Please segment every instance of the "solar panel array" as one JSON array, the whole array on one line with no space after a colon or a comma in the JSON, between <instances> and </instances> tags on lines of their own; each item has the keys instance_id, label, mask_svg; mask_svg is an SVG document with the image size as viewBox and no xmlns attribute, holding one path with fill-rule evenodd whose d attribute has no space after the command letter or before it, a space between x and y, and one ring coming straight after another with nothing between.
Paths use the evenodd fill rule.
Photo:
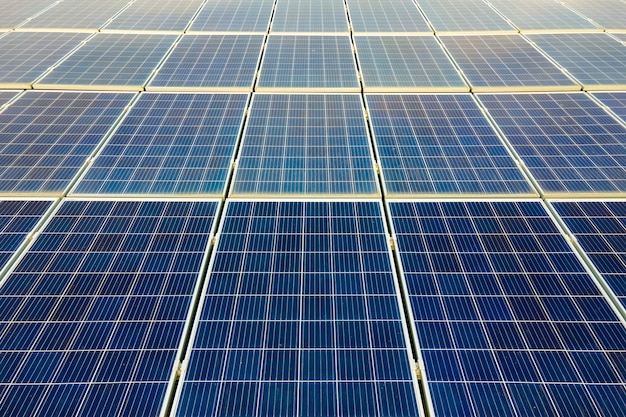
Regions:
<instances>
[{"instance_id":1,"label":"solar panel array","mask_svg":"<svg viewBox=\"0 0 626 417\"><path fill-rule=\"evenodd\" d=\"M428 416L433 417L620 416L626 413L626 0L384 0L107 0L0 0L0 157L0 414L13 416L272 417Z\"/></svg>"}]
</instances>

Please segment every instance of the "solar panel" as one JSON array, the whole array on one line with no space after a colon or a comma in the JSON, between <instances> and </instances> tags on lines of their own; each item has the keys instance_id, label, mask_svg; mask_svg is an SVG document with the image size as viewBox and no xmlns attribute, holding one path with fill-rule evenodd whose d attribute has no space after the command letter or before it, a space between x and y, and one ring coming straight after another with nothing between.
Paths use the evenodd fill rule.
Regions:
<instances>
[{"instance_id":1,"label":"solar panel","mask_svg":"<svg viewBox=\"0 0 626 417\"><path fill-rule=\"evenodd\" d=\"M280 90L313 91L317 90L334 91L360 91L360 85L358 81L350 36L269 35L257 85L257 91L270 90Z\"/></svg>"},{"instance_id":2,"label":"solar panel","mask_svg":"<svg viewBox=\"0 0 626 417\"><path fill-rule=\"evenodd\" d=\"M221 0L217 2L210 1L205 3L190 27L188 32L205 31L228 31L251 32L266 33L268 28L274 5L274 0Z\"/></svg>"},{"instance_id":3,"label":"solar panel","mask_svg":"<svg viewBox=\"0 0 626 417\"><path fill-rule=\"evenodd\" d=\"M461 2L454 0L419 0L418 4L425 15L434 28L436 32L473 32L471 31L484 32L501 31L516 32L515 28L496 12L486 3L481 0L465 0Z\"/></svg>"},{"instance_id":4,"label":"solar panel","mask_svg":"<svg viewBox=\"0 0 626 417\"><path fill-rule=\"evenodd\" d=\"M240 149L231 195L344 195L378 195L377 182L373 167L373 159L360 95L342 95L320 94L310 95L256 94L253 98Z\"/></svg>"},{"instance_id":5,"label":"solar panel","mask_svg":"<svg viewBox=\"0 0 626 417\"><path fill-rule=\"evenodd\" d=\"M52 204L52 200L45 201L37 200L15 200L1 199L0 204L0 270L2 270L10 259L24 242L27 237L41 220L43 216ZM0 300L0 305L4 308L5 304Z\"/></svg>"},{"instance_id":6,"label":"solar panel","mask_svg":"<svg viewBox=\"0 0 626 417\"><path fill-rule=\"evenodd\" d=\"M613 416L620 414L626 401L623 353L626 348L626 328L539 201L448 201L444 202L389 202L403 273L403 280L409 295L415 331L424 365L423 376L432 408L430 416L572 416L576 415Z\"/></svg>"},{"instance_id":7,"label":"solar panel","mask_svg":"<svg viewBox=\"0 0 626 417\"><path fill-rule=\"evenodd\" d=\"M366 99L376 145L383 172L386 196L396 196L422 194L534 194L530 185L506 149L471 95L375 95L367 94Z\"/></svg>"},{"instance_id":8,"label":"solar panel","mask_svg":"<svg viewBox=\"0 0 626 417\"><path fill-rule=\"evenodd\" d=\"M75 189L75 194L135 194L140 195L223 194L248 99L247 94L194 94L144 93L135 104Z\"/></svg>"},{"instance_id":9,"label":"solar panel","mask_svg":"<svg viewBox=\"0 0 626 417\"><path fill-rule=\"evenodd\" d=\"M626 2L618 0L597 0L590 2L583 0L561 0L565 5L569 7L595 22L597 24L606 29L614 29L623 30L626 26Z\"/></svg>"},{"instance_id":10,"label":"solar panel","mask_svg":"<svg viewBox=\"0 0 626 417\"><path fill-rule=\"evenodd\" d=\"M0 113L0 192L9 193L51 193L58 194L64 191L97 146L114 124L133 97L131 93L43 92L28 91Z\"/></svg>"},{"instance_id":11,"label":"solar panel","mask_svg":"<svg viewBox=\"0 0 626 417\"><path fill-rule=\"evenodd\" d=\"M0 298L7 307L0 309L1 336L0 349L3 365L0 381L3 410L11 410L11 415L30 417L60 415L99 417L158 416L162 408L167 390L172 381L201 267L203 263L217 205L214 201L73 201L64 203L0 289Z\"/></svg>"},{"instance_id":12,"label":"solar panel","mask_svg":"<svg viewBox=\"0 0 626 417\"><path fill-rule=\"evenodd\" d=\"M251 91L257 70L264 40L264 35L185 35L176 45L147 88L157 90L205 90Z\"/></svg>"},{"instance_id":13,"label":"solar panel","mask_svg":"<svg viewBox=\"0 0 626 417\"><path fill-rule=\"evenodd\" d=\"M319 0L312 2L303 2L299 0L282 0L277 3L272 21L271 32L348 32L348 22L344 2L339 0Z\"/></svg>"},{"instance_id":14,"label":"solar panel","mask_svg":"<svg viewBox=\"0 0 626 417\"><path fill-rule=\"evenodd\" d=\"M597 92L592 94L601 101L605 105L614 113L620 117L626 123L626 92Z\"/></svg>"},{"instance_id":15,"label":"solar panel","mask_svg":"<svg viewBox=\"0 0 626 417\"><path fill-rule=\"evenodd\" d=\"M0 63L0 88L31 88L32 83L52 66L86 39L90 35L79 33L59 33L23 32L11 32L0 41L0 55L3 59Z\"/></svg>"},{"instance_id":16,"label":"solar panel","mask_svg":"<svg viewBox=\"0 0 626 417\"><path fill-rule=\"evenodd\" d=\"M464 82L448 56L434 37L418 36L355 36L354 41L363 78L363 91L468 91L468 87Z\"/></svg>"},{"instance_id":17,"label":"solar panel","mask_svg":"<svg viewBox=\"0 0 626 417\"><path fill-rule=\"evenodd\" d=\"M604 89L626 89L626 47L622 44L604 33L590 34L547 34L527 35L530 39L560 65L572 74L583 86L585 90Z\"/></svg>"},{"instance_id":18,"label":"solar panel","mask_svg":"<svg viewBox=\"0 0 626 417\"><path fill-rule=\"evenodd\" d=\"M225 218L203 295L188 363L177 394L176 416L328 416L421 416L403 322L380 205L376 202L231 202L227 205Z\"/></svg>"},{"instance_id":19,"label":"solar panel","mask_svg":"<svg viewBox=\"0 0 626 417\"><path fill-rule=\"evenodd\" d=\"M624 308L626 307L626 202L622 201L559 201L551 203L565 223L568 228L575 236L577 242L586 253L609 287L618 298Z\"/></svg>"},{"instance_id":20,"label":"solar panel","mask_svg":"<svg viewBox=\"0 0 626 417\"><path fill-rule=\"evenodd\" d=\"M522 37L518 35L457 35L453 36L441 36L441 40L470 83L473 91L529 91L580 90L580 86L576 84L559 69Z\"/></svg>"},{"instance_id":21,"label":"solar panel","mask_svg":"<svg viewBox=\"0 0 626 417\"><path fill-rule=\"evenodd\" d=\"M183 31L189 24L204 0L188 0L182 2L178 0L160 0L156 2L153 0L135 0L124 11L114 18L112 22L106 25L104 31L119 30L170 31Z\"/></svg>"},{"instance_id":22,"label":"solar panel","mask_svg":"<svg viewBox=\"0 0 626 417\"><path fill-rule=\"evenodd\" d=\"M346 4L348 5L350 21L352 29L355 33L362 33L366 32L377 33L392 33L396 32L411 33L433 33L414 3L410 0L388 0L384 2L373 0L347 0Z\"/></svg>"},{"instance_id":23,"label":"solar panel","mask_svg":"<svg viewBox=\"0 0 626 417\"><path fill-rule=\"evenodd\" d=\"M0 112L2 111L4 106L16 96L20 93L22 92L20 91L0 91Z\"/></svg>"},{"instance_id":24,"label":"solar panel","mask_svg":"<svg viewBox=\"0 0 626 417\"><path fill-rule=\"evenodd\" d=\"M490 4L513 23L513 24L523 32L530 31L570 31L574 30L579 31L597 31L601 29L588 20L584 18L567 8L561 3L556 1L534 0L527 0L522 3L515 2L508 0L489 0Z\"/></svg>"},{"instance_id":25,"label":"solar panel","mask_svg":"<svg viewBox=\"0 0 626 417\"><path fill-rule=\"evenodd\" d=\"M100 28L107 23L113 17L132 2L129 0L109 0L105 1L91 0L64 0L19 27L28 28L76 30L91 30Z\"/></svg>"},{"instance_id":26,"label":"solar panel","mask_svg":"<svg viewBox=\"0 0 626 417\"><path fill-rule=\"evenodd\" d=\"M18 26L27 19L41 12L56 3L54 0L48 0L44 1L40 0L23 0L19 2L12 2L10 7L4 7L2 14L0 17L0 29L12 29Z\"/></svg>"},{"instance_id":27,"label":"solar panel","mask_svg":"<svg viewBox=\"0 0 626 417\"><path fill-rule=\"evenodd\" d=\"M76 89L104 89L111 88L118 89L141 90L151 74L157 67L176 39L176 35L115 34L108 34L100 33L62 62L34 86L35 88Z\"/></svg>"},{"instance_id":28,"label":"solar panel","mask_svg":"<svg viewBox=\"0 0 626 417\"><path fill-rule=\"evenodd\" d=\"M596 195L610 193L623 193L626 189L626 128L583 93L556 94L478 95L479 98L494 119L497 125L522 159L536 181L547 195L567 193Z\"/></svg>"}]
</instances>

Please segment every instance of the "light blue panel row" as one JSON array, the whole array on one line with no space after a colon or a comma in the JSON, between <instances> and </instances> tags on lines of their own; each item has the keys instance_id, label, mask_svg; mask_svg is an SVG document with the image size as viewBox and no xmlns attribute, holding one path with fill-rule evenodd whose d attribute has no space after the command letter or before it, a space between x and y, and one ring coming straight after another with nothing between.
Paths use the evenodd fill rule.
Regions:
<instances>
[{"instance_id":1,"label":"light blue panel row","mask_svg":"<svg viewBox=\"0 0 626 417\"><path fill-rule=\"evenodd\" d=\"M177 356L217 206L216 202L65 201L59 210L0 289L0 364L0 404L15 417L62 416L117 417L160 415Z\"/></svg>"},{"instance_id":2,"label":"light blue panel row","mask_svg":"<svg viewBox=\"0 0 626 417\"><path fill-rule=\"evenodd\" d=\"M600 26L606 29L614 29L623 30L626 26L626 2L619 0L598 0L591 2L584 0L563 0L562 2L567 6L573 9L587 18L591 19Z\"/></svg>"},{"instance_id":3,"label":"light blue panel row","mask_svg":"<svg viewBox=\"0 0 626 417\"><path fill-rule=\"evenodd\" d=\"M487 4L481 0L466 0L462 1L450 0L419 0L417 3L427 18L433 26L436 32L461 32L484 31L514 31L514 28L510 25Z\"/></svg>"},{"instance_id":4,"label":"light blue panel row","mask_svg":"<svg viewBox=\"0 0 626 417\"><path fill-rule=\"evenodd\" d=\"M582 415L604 417L619 415L626 405L626 328L590 276L540 202L402 202L389 204L417 336L425 368L424 374L435 417L550 416Z\"/></svg>"},{"instance_id":5,"label":"light blue panel row","mask_svg":"<svg viewBox=\"0 0 626 417\"><path fill-rule=\"evenodd\" d=\"M105 1L93 0L63 0L57 4L20 27L29 28L70 29L99 29L131 2L130 0L109 0Z\"/></svg>"},{"instance_id":6,"label":"light blue panel row","mask_svg":"<svg viewBox=\"0 0 626 417\"><path fill-rule=\"evenodd\" d=\"M274 0L221 0L219 1L209 1L205 3L190 27L190 31L225 31L260 32L265 33L268 29L274 3Z\"/></svg>"},{"instance_id":7,"label":"light blue panel row","mask_svg":"<svg viewBox=\"0 0 626 417\"><path fill-rule=\"evenodd\" d=\"M204 293L186 372L180 382L176 412L176 416L256 416L260 417L291 416L421 416L410 366L406 334L402 322L380 202L231 202L226 207L224 221Z\"/></svg>"},{"instance_id":8,"label":"light blue panel row","mask_svg":"<svg viewBox=\"0 0 626 417\"><path fill-rule=\"evenodd\" d=\"M253 99L239 155L231 195L374 195L378 193L377 182L373 167L373 159L360 95L293 94L289 95L257 94Z\"/></svg>"},{"instance_id":9,"label":"light blue panel row","mask_svg":"<svg viewBox=\"0 0 626 417\"><path fill-rule=\"evenodd\" d=\"M522 31L531 30L551 31L580 30L600 30L600 28L557 1L533 0L526 0L522 3L509 0L489 0L489 3L495 7L498 11L511 21L518 28Z\"/></svg>"},{"instance_id":10,"label":"light blue panel row","mask_svg":"<svg viewBox=\"0 0 626 417\"><path fill-rule=\"evenodd\" d=\"M139 194L144 195L223 194L248 99L247 94L197 94L143 93L74 191L78 194Z\"/></svg>"},{"instance_id":11,"label":"light blue panel row","mask_svg":"<svg viewBox=\"0 0 626 417\"><path fill-rule=\"evenodd\" d=\"M320 0L314 1L286 0L282 0L277 3L272 22L271 32L348 32L348 21L343 0Z\"/></svg>"},{"instance_id":12,"label":"light blue panel row","mask_svg":"<svg viewBox=\"0 0 626 417\"><path fill-rule=\"evenodd\" d=\"M369 32L374 33L382 33L401 32L416 33L421 32L428 33L432 33L432 29L428 25L412 0L388 0L384 2L373 0L348 0L347 2L352 30L357 33Z\"/></svg>"},{"instance_id":13,"label":"light blue panel row","mask_svg":"<svg viewBox=\"0 0 626 417\"><path fill-rule=\"evenodd\" d=\"M51 5L55 3L55 0L23 0L18 3L12 2L11 7L4 7L0 18L0 28L12 29L22 23L29 18L39 13ZM8 6L8 3L2 3L6 6Z\"/></svg>"},{"instance_id":14,"label":"light blue panel row","mask_svg":"<svg viewBox=\"0 0 626 417\"><path fill-rule=\"evenodd\" d=\"M110 23L105 26L105 30L154 30L181 31L186 28L204 0L188 0L184 1L174 0L136 0Z\"/></svg>"}]
</instances>

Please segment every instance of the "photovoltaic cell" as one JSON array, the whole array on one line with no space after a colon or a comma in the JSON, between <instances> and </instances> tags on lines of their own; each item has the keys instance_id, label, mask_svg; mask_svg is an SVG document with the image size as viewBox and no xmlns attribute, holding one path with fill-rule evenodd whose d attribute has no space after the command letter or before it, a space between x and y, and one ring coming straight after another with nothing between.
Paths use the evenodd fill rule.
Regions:
<instances>
[{"instance_id":1,"label":"photovoltaic cell","mask_svg":"<svg viewBox=\"0 0 626 417\"><path fill-rule=\"evenodd\" d=\"M539 201L511 202L447 202L407 202L389 203L416 332L425 369L424 374L435 417L510 416L610 416L619 415L626 401L623 353L626 348L626 329Z\"/></svg>"},{"instance_id":2,"label":"photovoltaic cell","mask_svg":"<svg viewBox=\"0 0 626 417\"><path fill-rule=\"evenodd\" d=\"M104 89L108 88L140 90L161 61L176 39L176 35L115 34L99 33L55 68L39 82L35 84L35 88L98 89Z\"/></svg>"},{"instance_id":3,"label":"photovoltaic cell","mask_svg":"<svg viewBox=\"0 0 626 417\"><path fill-rule=\"evenodd\" d=\"M220 89L232 91L240 90L251 91L258 66L264 39L264 35L185 35L175 47L161 67L155 77L146 89L168 89L172 90L191 89L195 91L199 89L214 90Z\"/></svg>"},{"instance_id":4,"label":"photovoltaic cell","mask_svg":"<svg viewBox=\"0 0 626 417\"><path fill-rule=\"evenodd\" d=\"M289 416L421 416L410 367L407 344L380 204L376 202L228 202L225 218L205 288L188 364L177 398L176 416L233 416L252 415L260 417Z\"/></svg>"},{"instance_id":5,"label":"photovoltaic cell","mask_svg":"<svg viewBox=\"0 0 626 417\"><path fill-rule=\"evenodd\" d=\"M257 86L257 90L279 89L284 91L285 89L311 91L311 90L360 91L350 37L344 36L269 35Z\"/></svg>"},{"instance_id":6,"label":"photovoltaic cell","mask_svg":"<svg viewBox=\"0 0 626 417\"><path fill-rule=\"evenodd\" d=\"M499 15L486 3L481 0L465 0L461 2L454 0L419 0L418 4L434 28L436 32L466 32L477 31L481 32L498 31L516 31L513 27L505 21L503 17Z\"/></svg>"},{"instance_id":7,"label":"photovoltaic cell","mask_svg":"<svg viewBox=\"0 0 626 417\"><path fill-rule=\"evenodd\" d=\"M626 92L597 92L592 94L597 98L612 111L616 114L626 123Z\"/></svg>"},{"instance_id":8,"label":"photovoltaic cell","mask_svg":"<svg viewBox=\"0 0 626 417\"><path fill-rule=\"evenodd\" d=\"M53 32L49 33L33 32L23 32L17 31L9 34L0 40L0 55L3 59L0 63L0 87L7 88L31 88L32 83L41 76L51 67L88 37L88 34L80 33L63 33Z\"/></svg>"},{"instance_id":9,"label":"photovoltaic cell","mask_svg":"<svg viewBox=\"0 0 626 417\"><path fill-rule=\"evenodd\" d=\"M578 193L576 194L623 193L626 189L626 128L583 93L567 93L563 94L522 94L478 95L479 98L540 186L546 194Z\"/></svg>"},{"instance_id":10,"label":"photovoltaic cell","mask_svg":"<svg viewBox=\"0 0 626 417\"><path fill-rule=\"evenodd\" d=\"M508 0L489 0L489 3L510 20L518 28L522 31L560 31L583 30L587 31L592 30L599 30L600 28L571 10L565 7L562 3L554 1L534 0L527 0L522 3L515 2Z\"/></svg>"},{"instance_id":11,"label":"photovoltaic cell","mask_svg":"<svg viewBox=\"0 0 626 417\"><path fill-rule=\"evenodd\" d=\"M75 193L80 194L223 194L248 98L246 94L195 94L143 93L76 188Z\"/></svg>"},{"instance_id":12,"label":"photovoltaic cell","mask_svg":"<svg viewBox=\"0 0 626 417\"><path fill-rule=\"evenodd\" d=\"M453 36L441 36L441 40L468 80L474 91L519 91L558 90L579 90L580 86L576 84L529 43L519 35L457 35Z\"/></svg>"},{"instance_id":13,"label":"photovoltaic cell","mask_svg":"<svg viewBox=\"0 0 626 417\"><path fill-rule=\"evenodd\" d=\"M116 17L115 17L111 23L105 26L105 30L138 30L157 31L161 30L170 31L183 31L188 25L198 9L202 4L204 0L188 0L182 2L178 0L160 0L155 2L154 0L134 0L132 4Z\"/></svg>"},{"instance_id":14,"label":"photovoltaic cell","mask_svg":"<svg viewBox=\"0 0 626 417\"><path fill-rule=\"evenodd\" d=\"M587 254L610 288L625 308L626 305L626 202L622 201L567 201L569 202L560 201L551 203L570 230L575 236L578 244Z\"/></svg>"},{"instance_id":15,"label":"photovoltaic cell","mask_svg":"<svg viewBox=\"0 0 626 417\"><path fill-rule=\"evenodd\" d=\"M109 93L35 92L31 91L26 93L6 108L0 115L0 192L19 193L61 193L86 162L87 158L101 141L129 103L133 95L129 93Z\"/></svg>"},{"instance_id":16,"label":"photovoltaic cell","mask_svg":"<svg viewBox=\"0 0 626 417\"><path fill-rule=\"evenodd\" d=\"M0 111L2 111L2 106L3 106L11 100L17 95L22 92L20 91L0 91Z\"/></svg>"},{"instance_id":17,"label":"photovoltaic cell","mask_svg":"<svg viewBox=\"0 0 626 417\"><path fill-rule=\"evenodd\" d=\"M589 2L584 0L562 0L564 4L590 19L605 29L622 29L626 28L626 2L618 0L597 0L593 2Z\"/></svg>"},{"instance_id":18,"label":"photovoltaic cell","mask_svg":"<svg viewBox=\"0 0 626 417\"><path fill-rule=\"evenodd\" d=\"M93 0L63 0L57 4L20 27L27 28L58 29L72 30L70 29L96 29L100 28L104 25L114 16L130 3L130 0L109 0L105 1Z\"/></svg>"},{"instance_id":19,"label":"photovoltaic cell","mask_svg":"<svg viewBox=\"0 0 626 417\"><path fill-rule=\"evenodd\" d=\"M378 193L376 177L373 168L373 160L360 95L302 95L259 94L254 96L243 137L231 194L236 195L341 195L373 195Z\"/></svg>"},{"instance_id":20,"label":"photovoltaic cell","mask_svg":"<svg viewBox=\"0 0 626 417\"><path fill-rule=\"evenodd\" d=\"M217 202L111 201L73 201L65 202L0 289L0 299L7 307L0 309L0 355L3 365L0 375L0 404L14 416L34 417L55 415L100 417L158 416L163 404L168 384L172 377L191 303L208 242Z\"/></svg>"},{"instance_id":21,"label":"photovoltaic cell","mask_svg":"<svg viewBox=\"0 0 626 417\"><path fill-rule=\"evenodd\" d=\"M0 29L12 29L22 23L27 19L35 15L56 2L53 0L23 0L17 3L12 2L9 7L4 7L2 14L0 17ZM6 2L4 6L9 6Z\"/></svg>"},{"instance_id":22,"label":"photovoltaic cell","mask_svg":"<svg viewBox=\"0 0 626 417\"><path fill-rule=\"evenodd\" d=\"M347 2L352 30L357 33L369 32L376 33L391 33L395 32L414 33L432 33L432 29L428 25L412 0L387 0L384 3L376 0L348 0Z\"/></svg>"},{"instance_id":23,"label":"photovoltaic cell","mask_svg":"<svg viewBox=\"0 0 626 417\"><path fill-rule=\"evenodd\" d=\"M21 200L0 200L0 269L2 269L24 241L27 236L34 228L48 209L52 206L52 201ZM4 303L0 302L0 311L4 307Z\"/></svg>"},{"instance_id":24,"label":"photovoltaic cell","mask_svg":"<svg viewBox=\"0 0 626 417\"><path fill-rule=\"evenodd\" d=\"M271 32L348 32L348 23L344 3L340 0L320 0L312 2L305 2L298 0L282 0L277 3L272 22Z\"/></svg>"},{"instance_id":25,"label":"photovoltaic cell","mask_svg":"<svg viewBox=\"0 0 626 417\"><path fill-rule=\"evenodd\" d=\"M472 97L468 95L367 95L366 99L379 157L382 167L387 196L419 194L534 194L532 189Z\"/></svg>"},{"instance_id":26,"label":"photovoltaic cell","mask_svg":"<svg viewBox=\"0 0 626 417\"><path fill-rule=\"evenodd\" d=\"M545 34L527 35L531 40L561 66L571 73L583 86L585 90L600 89L626 89L626 46L607 35L603 33L584 34Z\"/></svg>"},{"instance_id":27,"label":"photovoltaic cell","mask_svg":"<svg viewBox=\"0 0 626 417\"><path fill-rule=\"evenodd\" d=\"M265 33L269 25L274 3L274 0L220 0L222 1L208 2L205 3L190 27L189 32L200 31L227 31L254 32Z\"/></svg>"},{"instance_id":28,"label":"photovoltaic cell","mask_svg":"<svg viewBox=\"0 0 626 417\"><path fill-rule=\"evenodd\" d=\"M434 37L418 36L355 36L354 38L363 79L364 91L392 91L396 90L425 91L468 91L468 88L449 58Z\"/></svg>"}]
</instances>

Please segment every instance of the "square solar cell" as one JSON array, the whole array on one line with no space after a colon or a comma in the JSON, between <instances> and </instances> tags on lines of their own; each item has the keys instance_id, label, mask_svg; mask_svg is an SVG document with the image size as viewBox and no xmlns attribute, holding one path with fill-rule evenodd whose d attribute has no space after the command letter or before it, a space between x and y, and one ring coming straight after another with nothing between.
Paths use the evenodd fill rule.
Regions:
<instances>
[{"instance_id":1,"label":"square solar cell","mask_svg":"<svg viewBox=\"0 0 626 417\"><path fill-rule=\"evenodd\" d=\"M379 157L383 170L383 177L387 196L442 194L456 195L461 194L533 194L533 190L474 100L470 95L367 95L366 99Z\"/></svg>"},{"instance_id":2,"label":"square solar cell","mask_svg":"<svg viewBox=\"0 0 626 417\"><path fill-rule=\"evenodd\" d=\"M178 195L191 194L223 194L248 99L246 94L195 94L143 93L75 189L76 194Z\"/></svg>"},{"instance_id":3,"label":"square solar cell","mask_svg":"<svg viewBox=\"0 0 626 417\"><path fill-rule=\"evenodd\" d=\"M606 29L614 29L623 30L626 26L626 2L619 0L597 0L590 2L583 0L562 0L562 3L585 17L590 19L598 25Z\"/></svg>"},{"instance_id":4,"label":"square solar cell","mask_svg":"<svg viewBox=\"0 0 626 417\"><path fill-rule=\"evenodd\" d=\"M88 416L159 416L171 383L199 274L204 258L218 202L202 201L65 201L0 288L0 325L0 359L3 365L0 375L0 399L4 410L11 410L11 415L29 417L57 415Z\"/></svg>"},{"instance_id":5,"label":"square solar cell","mask_svg":"<svg viewBox=\"0 0 626 417\"><path fill-rule=\"evenodd\" d=\"M500 15L485 2L481 0L465 0L461 2L454 0L419 0L418 4L425 15L434 28L436 33L445 32L459 33L462 32L515 32L516 30Z\"/></svg>"},{"instance_id":6,"label":"square solar cell","mask_svg":"<svg viewBox=\"0 0 626 417\"><path fill-rule=\"evenodd\" d=\"M580 86L576 84L520 35L456 35L454 36L442 36L440 39L469 82L473 91L539 91L562 90L580 90Z\"/></svg>"},{"instance_id":7,"label":"square solar cell","mask_svg":"<svg viewBox=\"0 0 626 417\"><path fill-rule=\"evenodd\" d=\"M605 105L614 113L617 115L626 123L626 92L597 92L592 94L598 99Z\"/></svg>"},{"instance_id":8,"label":"square solar cell","mask_svg":"<svg viewBox=\"0 0 626 417\"><path fill-rule=\"evenodd\" d=\"M131 30L136 31L140 30L147 31L176 31L181 32L188 26L204 0L188 0L184 1L174 0L135 0L109 23L105 26L104 31L111 31L115 30L124 31Z\"/></svg>"},{"instance_id":9,"label":"square solar cell","mask_svg":"<svg viewBox=\"0 0 626 417\"><path fill-rule=\"evenodd\" d=\"M499 12L507 18L518 28L523 32L550 31L548 32L563 31L599 31L602 29L591 22L565 6L562 2L557 2L541 0L526 0L522 3L506 0L489 0L489 3Z\"/></svg>"},{"instance_id":10,"label":"square solar cell","mask_svg":"<svg viewBox=\"0 0 626 417\"><path fill-rule=\"evenodd\" d=\"M175 402L175 416L233 416L248 415L272 417L278 415L303 416L417 416L422 414L410 365L407 338L398 304L399 298L379 202L256 202L231 201L227 204L224 220L203 293L186 372L181 379Z\"/></svg>"},{"instance_id":11,"label":"square solar cell","mask_svg":"<svg viewBox=\"0 0 626 417\"><path fill-rule=\"evenodd\" d=\"M414 331L419 342L427 391L432 416L562 416L585 414L596 416L619 415L626 398L626 382L619 370L624 361L615 353L626 349L626 327L539 201L447 201L443 202L389 202L403 273L403 281L410 300Z\"/></svg>"},{"instance_id":12,"label":"square solar cell","mask_svg":"<svg viewBox=\"0 0 626 417\"><path fill-rule=\"evenodd\" d=\"M146 89L151 90L166 90L179 91L190 90L197 91L202 90L251 91L253 85L259 62L264 39L264 35L185 35L176 45Z\"/></svg>"},{"instance_id":13,"label":"square solar cell","mask_svg":"<svg viewBox=\"0 0 626 417\"><path fill-rule=\"evenodd\" d=\"M59 2L19 27L25 28L48 29L62 29L67 31L74 30L92 30L100 28L132 2L129 0L109 0L105 1L89 0L64 0Z\"/></svg>"},{"instance_id":14,"label":"square solar cell","mask_svg":"<svg viewBox=\"0 0 626 417\"><path fill-rule=\"evenodd\" d=\"M149 77L163 59L176 39L176 35L116 34L109 34L99 33L62 62L36 84L34 88L77 89L117 89L142 90Z\"/></svg>"},{"instance_id":15,"label":"square solar cell","mask_svg":"<svg viewBox=\"0 0 626 417\"><path fill-rule=\"evenodd\" d=\"M622 201L557 201L551 203L568 228L574 235L578 244L584 250L611 290L619 300L623 308L626 308L626 202Z\"/></svg>"},{"instance_id":16,"label":"square solar cell","mask_svg":"<svg viewBox=\"0 0 626 417\"><path fill-rule=\"evenodd\" d=\"M543 191L547 195L562 195L566 193L575 193L579 195L596 195L610 193L624 193L626 189L626 128L584 93L518 94L477 95L487 109L506 138L511 144Z\"/></svg>"},{"instance_id":17,"label":"square solar cell","mask_svg":"<svg viewBox=\"0 0 626 417\"><path fill-rule=\"evenodd\" d=\"M450 59L433 36L355 36L354 41L363 78L363 91L468 91L468 88Z\"/></svg>"},{"instance_id":18,"label":"square solar cell","mask_svg":"<svg viewBox=\"0 0 626 417\"><path fill-rule=\"evenodd\" d=\"M402 34L413 33L432 33L432 30L425 20L413 1L409 0L389 0L382 2L375 0L348 0L347 3L352 31L356 33L393 33L402 32Z\"/></svg>"},{"instance_id":19,"label":"square solar cell","mask_svg":"<svg viewBox=\"0 0 626 417\"><path fill-rule=\"evenodd\" d=\"M9 34L0 40L0 55L2 59L0 63L0 88L31 88L32 83L41 76L89 36L83 33L59 33L21 32L17 31Z\"/></svg>"},{"instance_id":20,"label":"square solar cell","mask_svg":"<svg viewBox=\"0 0 626 417\"><path fill-rule=\"evenodd\" d=\"M127 93L27 92L0 113L0 191L6 193L47 193L60 194L68 187L74 177L118 119L134 95Z\"/></svg>"},{"instance_id":21,"label":"square solar cell","mask_svg":"<svg viewBox=\"0 0 626 417\"><path fill-rule=\"evenodd\" d=\"M527 35L533 42L581 83L585 90L612 89L626 89L626 46L604 33L592 34L586 33L584 34L545 34Z\"/></svg>"},{"instance_id":22,"label":"square solar cell","mask_svg":"<svg viewBox=\"0 0 626 417\"><path fill-rule=\"evenodd\" d=\"M238 158L230 195L374 195L378 194L377 182L373 167L373 159L360 95L289 94L256 94L253 99Z\"/></svg>"},{"instance_id":23,"label":"square solar cell","mask_svg":"<svg viewBox=\"0 0 626 417\"><path fill-rule=\"evenodd\" d=\"M316 91L360 91L360 85L357 77L356 68L350 37L341 36L269 35L257 85L257 91L269 90Z\"/></svg>"},{"instance_id":24,"label":"square solar cell","mask_svg":"<svg viewBox=\"0 0 626 417\"><path fill-rule=\"evenodd\" d=\"M268 28L274 5L274 0L222 0L205 2L200 11L194 19L192 24L189 29L188 33L199 32L245 32L266 33Z\"/></svg>"},{"instance_id":25,"label":"square solar cell","mask_svg":"<svg viewBox=\"0 0 626 417\"><path fill-rule=\"evenodd\" d=\"M277 3L272 22L271 33L284 32L348 32L348 22L345 7L343 1L331 0L319 0L312 2L305 2L298 0L283 0Z\"/></svg>"}]
</instances>

